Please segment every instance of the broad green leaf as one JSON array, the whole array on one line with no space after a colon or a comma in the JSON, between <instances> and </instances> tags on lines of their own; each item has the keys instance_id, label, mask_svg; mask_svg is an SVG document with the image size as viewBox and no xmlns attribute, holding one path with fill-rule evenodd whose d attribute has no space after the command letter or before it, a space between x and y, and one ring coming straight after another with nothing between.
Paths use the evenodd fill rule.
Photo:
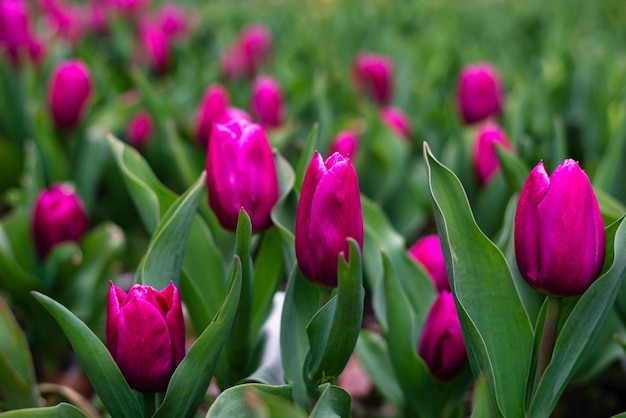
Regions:
<instances>
[{"instance_id":1,"label":"broad green leaf","mask_svg":"<svg viewBox=\"0 0 626 418\"><path fill-rule=\"evenodd\" d=\"M477 377L473 393L472 406L472 411L471 418L484 418L492 416L491 408L490 404L491 398L489 394L489 390L487 380L482 374Z\"/></svg>"},{"instance_id":2,"label":"broad green leaf","mask_svg":"<svg viewBox=\"0 0 626 418\"><path fill-rule=\"evenodd\" d=\"M0 417L5 418L87 418L87 415L79 409L68 403L62 403L50 407L32 408L22 409L0 413Z\"/></svg>"},{"instance_id":3,"label":"broad green leaf","mask_svg":"<svg viewBox=\"0 0 626 418\"><path fill-rule=\"evenodd\" d=\"M455 298L470 362L475 376L483 371L488 379L490 390L496 401L501 413L505 416L523 416L525 392L532 352L533 332L528 316L516 290L510 269L502 253L480 230L475 223L464 191L457 177L433 157L426 143L423 149L428 166L430 187L438 230Z\"/></svg>"},{"instance_id":4,"label":"broad green leaf","mask_svg":"<svg viewBox=\"0 0 626 418\"><path fill-rule=\"evenodd\" d=\"M323 307L314 315L307 327L310 349L305 363L306 375L309 380L315 387L326 382L334 382L343 370L354 350L361 326L363 311L364 292L362 281L361 255L359 245L353 239L349 239L350 250L348 261L341 252L338 262L338 281L337 294Z\"/></svg>"},{"instance_id":5,"label":"broad green leaf","mask_svg":"<svg viewBox=\"0 0 626 418\"><path fill-rule=\"evenodd\" d=\"M263 417L282 418L305 418L307 415L291 403L292 390L291 386L273 386L261 384L249 383L235 386L226 390L219 395L208 411L206 418L238 417L245 418Z\"/></svg>"},{"instance_id":6,"label":"broad green leaf","mask_svg":"<svg viewBox=\"0 0 626 418\"><path fill-rule=\"evenodd\" d=\"M329 418L334 417L341 418L351 416L352 406L352 398L350 394L342 388L334 385L328 385L322 389L322 393L310 414L309 418Z\"/></svg>"},{"instance_id":7,"label":"broad green leaf","mask_svg":"<svg viewBox=\"0 0 626 418\"><path fill-rule=\"evenodd\" d=\"M96 335L79 319L65 307L47 296L37 292L32 292L38 301L47 309L60 325L71 344L77 356L82 369L87 376L99 398L112 416L133 418L142 417L143 410L133 391L128 385L108 350Z\"/></svg>"},{"instance_id":8,"label":"broad green leaf","mask_svg":"<svg viewBox=\"0 0 626 418\"><path fill-rule=\"evenodd\" d=\"M184 257L189 231L197 209L199 199L205 186L205 173L203 172L193 185L182 195L176 200L164 215L150 242L147 252L141 262L137 272L137 281L160 289L165 288L171 281L178 285Z\"/></svg>"},{"instance_id":9,"label":"broad green leaf","mask_svg":"<svg viewBox=\"0 0 626 418\"><path fill-rule=\"evenodd\" d=\"M626 267L626 225L621 219L607 228L607 242L612 242L614 246L607 246L607 256L610 268L585 291L576 304L558 334L551 360L540 382L529 409L529 416L549 416L555 405L587 353L591 348L602 331L602 326L610 312L619 290Z\"/></svg>"},{"instance_id":10,"label":"broad green leaf","mask_svg":"<svg viewBox=\"0 0 626 418\"><path fill-rule=\"evenodd\" d=\"M155 418L185 417L193 415L204 398L213 375L214 370L222 349L230 332L238 306L242 285L242 279L241 264L237 256L235 256L228 293L221 307L213 321L204 331L191 347L184 358L175 371L171 379L162 403L154 415Z\"/></svg>"}]
</instances>

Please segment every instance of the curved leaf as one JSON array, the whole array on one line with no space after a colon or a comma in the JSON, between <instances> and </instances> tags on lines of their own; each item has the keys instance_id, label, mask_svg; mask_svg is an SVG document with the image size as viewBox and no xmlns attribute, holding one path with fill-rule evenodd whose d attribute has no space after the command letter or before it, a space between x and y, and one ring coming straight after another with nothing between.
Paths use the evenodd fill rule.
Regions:
<instances>
[{"instance_id":1,"label":"curved leaf","mask_svg":"<svg viewBox=\"0 0 626 418\"><path fill-rule=\"evenodd\" d=\"M310 414L309 418L330 418L334 417L341 418L351 416L352 398L350 394L342 388L334 385L329 385L324 388L322 393Z\"/></svg>"},{"instance_id":2,"label":"curved leaf","mask_svg":"<svg viewBox=\"0 0 626 418\"><path fill-rule=\"evenodd\" d=\"M0 413L0 417L5 418L87 418L87 415L85 414L79 409L67 403L61 403L52 407L32 408L22 409Z\"/></svg>"},{"instance_id":3,"label":"curved leaf","mask_svg":"<svg viewBox=\"0 0 626 418\"><path fill-rule=\"evenodd\" d=\"M239 417L244 418L260 416L278 418L304 418L308 415L290 403L292 394L291 386L273 386L251 383L238 385L230 388L221 393L216 400L211 406L205 418Z\"/></svg>"}]
</instances>

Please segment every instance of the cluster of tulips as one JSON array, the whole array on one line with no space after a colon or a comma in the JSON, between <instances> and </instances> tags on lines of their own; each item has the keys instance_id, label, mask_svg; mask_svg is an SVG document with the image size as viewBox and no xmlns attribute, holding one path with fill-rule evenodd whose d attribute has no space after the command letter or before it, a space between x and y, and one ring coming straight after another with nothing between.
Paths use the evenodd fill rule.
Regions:
<instances>
[{"instance_id":1,"label":"cluster of tulips","mask_svg":"<svg viewBox=\"0 0 626 418\"><path fill-rule=\"evenodd\" d=\"M149 79L135 69L132 78L145 98L137 100L137 91L125 92L120 102L131 102L122 129L125 143L104 131L98 136L135 208L133 223L142 223L149 232L149 242L130 280L114 268L122 247L108 248L123 233L110 225L101 230L89 222L100 195L92 189L88 198L66 178L37 179L37 158L25 151L32 164L24 173L25 197L4 215L18 214L26 220L18 229L5 221L0 232L0 267L23 281L13 286L0 280L0 291L25 327L36 356L50 337L29 315L50 315L62 329L102 405L99 412L79 394L67 396L69 404L45 405L34 384L32 366L15 366L0 342L0 356L17 377L3 385L9 373L0 370L0 410L23 409L24 416L71 416L171 416L273 416L349 416L353 406L345 365L357 354L365 375L388 402L410 416L464 416L471 407L474 416L547 416L598 336L594 329L578 330L571 323L585 316L599 327L613 306L626 265L621 218L607 226L589 177L576 161L567 158L549 174L542 160L527 171L499 120L505 109L504 86L495 67L483 61L459 69L454 99L459 123L472 135L470 159L477 189L486 190L506 176L517 189L508 233L512 260L478 228L460 181L423 145L434 221L408 246L390 224L383 209L398 187L381 172L376 146L403 156L419 137L406 110L394 105L394 64L389 56L368 52L356 53L349 73L354 94L373 115L366 126L348 123L321 147L314 127L308 139L285 151L274 140L289 133L288 96L277 79L264 73L277 53L269 27L253 23L220 53L220 79L208 83L188 122L167 151L184 192L175 194L154 174L149 154L168 129L158 103L150 102ZM17 75L50 65L44 112L62 141L81 141L97 94L94 72L80 57L51 58L45 39L75 47L83 36L107 37L123 22L133 29L137 63L157 79L173 69L172 50L197 25L190 12L170 3L150 12L149 1L129 0L87 1L80 6L57 0L41 0L36 6L46 23L45 35L36 34L28 4L22 0L0 0L0 50L6 69ZM250 84L247 109L233 106L229 89L235 83ZM361 320L368 302L378 324L363 330ZM371 126L379 126L387 134L363 140ZM390 165L404 175L405 164L392 158ZM18 256L18 244L32 250L33 256ZM95 307L106 302L106 311L101 319ZM508 361L516 355L519 365L508 368ZM39 141L37 154L49 155ZM104 327L106 350L98 337ZM50 366L35 360L40 372ZM19 328L11 314L2 316Z\"/></svg>"}]
</instances>

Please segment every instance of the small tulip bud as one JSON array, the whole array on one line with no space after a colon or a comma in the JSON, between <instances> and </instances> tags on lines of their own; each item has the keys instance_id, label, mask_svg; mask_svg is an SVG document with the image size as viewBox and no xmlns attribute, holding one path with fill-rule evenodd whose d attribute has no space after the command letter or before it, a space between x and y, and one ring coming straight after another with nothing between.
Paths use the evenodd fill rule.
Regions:
<instances>
[{"instance_id":1,"label":"small tulip bud","mask_svg":"<svg viewBox=\"0 0 626 418\"><path fill-rule=\"evenodd\" d=\"M272 222L270 217L271 211L278 199L278 180L275 162L266 133L261 126L242 119L236 119L223 124L218 123L214 125L208 147L206 166L209 203L223 227L232 231L236 230L240 209L244 208L250 217L253 232L259 232L269 227Z\"/></svg>"},{"instance_id":2,"label":"small tulip bud","mask_svg":"<svg viewBox=\"0 0 626 418\"><path fill-rule=\"evenodd\" d=\"M0 2L0 50L4 49L13 65L17 67L23 54L28 55L33 62L38 63L42 57L44 52L44 48L40 41L36 40L30 26L30 19L27 6L22 0L4 0Z\"/></svg>"},{"instance_id":3,"label":"small tulip bud","mask_svg":"<svg viewBox=\"0 0 626 418\"><path fill-rule=\"evenodd\" d=\"M468 360L459 319L452 293L444 290L437 297L427 316L418 345L418 353L424 361L432 374L439 380L444 381L454 378L465 366Z\"/></svg>"},{"instance_id":4,"label":"small tulip bud","mask_svg":"<svg viewBox=\"0 0 626 418\"><path fill-rule=\"evenodd\" d=\"M165 72L169 64L170 59L169 44L170 42L168 37L159 26L151 22L143 21L140 25L140 42L143 55L155 72L159 74Z\"/></svg>"},{"instance_id":5,"label":"small tulip bud","mask_svg":"<svg viewBox=\"0 0 626 418\"><path fill-rule=\"evenodd\" d=\"M352 158L355 156L358 149L358 144L359 140L357 134L349 130L339 131L335 137L331 145L329 156L337 152L346 158Z\"/></svg>"},{"instance_id":6,"label":"small tulip bud","mask_svg":"<svg viewBox=\"0 0 626 418\"><path fill-rule=\"evenodd\" d=\"M325 162L317 151L306 170L297 211L295 229L295 245L297 261L304 276L312 282L328 287L337 287L337 267L340 253L343 252L347 258L349 247L347 238L352 237L362 249L363 241L363 218L357 174L349 159L345 158L338 153L334 153Z\"/></svg>"},{"instance_id":7,"label":"small tulip bud","mask_svg":"<svg viewBox=\"0 0 626 418\"><path fill-rule=\"evenodd\" d=\"M271 77L267 76L261 76L256 79L252 89L252 96L250 105L252 112L261 123L268 128L277 128L283 123L284 115L284 102L281 88L277 81Z\"/></svg>"},{"instance_id":8,"label":"small tulip bud","mask_svg":"<svg viewBox=\"0 0 626 418\"><path fill-rule=\"evenodd\" d=\"M354 87L358 91L362 91L366 94L377 104L381 106L385 106L389 104L393 93L393 63L389 58L383 55L368 53L361 53L355 59L352 70L352 79Z\"/></svg>"},{"instance_id":9,"label":"small tulip bud","mask_svg":"<svg viewBox=\"0 0 626 418\"><path fill-rule=\"evenodd\" d=\"M272 35L268 28L259 24L254 24L243 29L239 36L236 47L241 51L245 70L248 76L252 76L258 72L260 66L270 58L272 53Z\"/></svg>"},{"instance_id":10,"label":"small tulip bud","mask_svg":"<svg viewBox=\"0 0 626 418\"><path fill-rule=\"evenodd\" d=\"M438 235L428 235L418 240L408 251L409 255L421 265L429 274L438 292L441 292L445 290L450 291L450 286L443 253L440 241Z\"/></svg>"},{"instance_id":11,"label":"small tulip bud","mask_svg":"<svg viewBox=\"0 0 626 418\"><path fill-rule=\"evenodd\" d=\"M405 140L410 140L411 134L411 127L409 119L403 111L397 107L393 107L389 106L384 108L380 110L380 116L381 120L401 138Z\"/></svg>"},{"instance_id":12,"label":"small tulip bud","mask_svg":"<svg viewBox=\"0 0 626 418\"><path fill-rule=\"evenodd\" d=\"M126 293L111 282L108 297L106 327L107 347L130 387L144 393L164 392L174 371L185 355L185 332L181 301L178 290L172 282L165 289L158 291L150 286L136 284Z\"/></svg>"},{"instance_id":13,"label":"small tulip bud","mask_svg":"<svg viewBox=\"0 0 626 418\"><path fill-rule=\"evenodd\" d=\"M207 147L213 125L216 122L224 115L229 104L229 96L227 91L221 84L212 84L206 90L202 99L196 118L196 140L199 145L205 148Z\"/></svg>"},{"instance_id":14,"label":"small tulip bud","mask_svg":"<svg viewBox=\"0 0 626 418\"><path fill-rule=\"evenodd\" d=\"M141 150L145 148L151 139L153 131L153 124L151 116L147 111L139 111L129 122L127 126L126 133L129 143L139 150Z\"/></svg>"},{"instance_id":15,"label":"small tulip bud","mask_svg":"<svg viewBox=\"0 0 626 418\"><path fill-rule=\"evenodd\" d=\"M79 241L88 228L88 219L82 201L73 188L66 184L61 183L39 193L36 200L31 219L31 232L34 244L40 259L45 259L52 249L57 245L63 242L74 241Z\"/></svg>"},{"instance_id":16,"label":"small tulip bud","mask_svg":"<svg viewBox=\"0 0 626 418\"><path fill-rule=\"evenodd\" d=\"M490 65L486 63L480 63L467 66L462 69L458 80L456 96L458 110L462 119L465 124L469 124L483 120L489 117L493 117L497 116L501 113L503 104L503 92L499 75L495 69Z\"/></svg>"},{"instance_id":17,"label":"small tulip bud","mask_svg":"<svg viewBox=\"0 0 626 418\"><path fill-rule=\"evenodd\" d=\"M537 290L556 296L570 296L582 294L598 277L603 265L605 254L605 230L595 194L587 176L575 161L567 159L556 168L552 175L548 177L542 161L531 171L521 191L515 220L514 239L515 252L519 271L528 284Z\"/></svg>"},{"instance_id":18,"label":"small tulip bud","mask_svg":"<svg viewBox=\"0 0 626 418\"><path fill-rule=\"evenodd\" d=\"M79 124L83 116L89 97L93 91L91 76L88 68L81 60L72 60L62 62L56 66L53 71L48 91L48 105L54 120L57 127L64 130L68 130Z\"/></svg>"},{"instance_id":19,"label":"small tulip bud","mask_svg":"<svg viewBox=\"0 0 626 418\"><path fill-rule=\"evenodd\" d=\"M499 164L495 148L495 143L497 143L505 149L510 151L513 148L504 131L500 129L497 125L491 122L487 122L481 126L477 133L473 149L473 156L475 173L480 186L485 186L499 170Z\"/></svg>"}]
</instances>

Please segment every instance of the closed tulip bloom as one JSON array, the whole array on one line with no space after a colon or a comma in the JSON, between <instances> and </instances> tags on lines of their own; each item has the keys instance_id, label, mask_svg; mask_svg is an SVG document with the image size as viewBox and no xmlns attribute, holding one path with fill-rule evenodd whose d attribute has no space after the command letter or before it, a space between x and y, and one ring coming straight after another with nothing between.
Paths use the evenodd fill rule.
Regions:
<instances>
[{"instance_id":1,"label":"closed tulip bloom","mask_svg":"<svg viewBox=\"0 0 626 418\"><path fill-rule=\"evenodd\" d=\"M295 229L295 245L297 261L304 276L312 282L328 287L337 287L337 266L340 252L348 256L349 246L347 238L352 237L362 249L363 241L363 221L359 187L356 171L349 160L338 153L333 153L325 162L320 154L316 152L306 171L297 211Z\"/></svg>"},{"instance_id":2,"label":"closed tulip bloom","mask_svg":"<svg viewBox=\"0 0 626 418\"><path fill-rule=\"evenodd\" d=\"M394 132L401 138L408 141L411 136L411 127L409 119L403 111L396 107L389 106L380 110L380 116L382 121Z\"/></svg>"},{"instance_id":3,"label":"closed tulip bloom","mask_svg":"<svg viewBox=\"0 0 626 418\"><path fill-rule=\"evenodd\" d=\"M250 217L253 232L259 232L271 226L272 222L270 217L271 211L278 199L278 178L273 154L266 134L261 126L242 119L236 119L223 124L214 124L209 143L206 164L209 203L223 227L232 231L236 230L240 209L244 208Z\"/></svg>"},{"instance_id":4,"label":"closed tulip bloom","mask_svg":"<svg viewBox=\"0 0 626 418\"><path fill-rule=\"evenodd\" d=\"M243 29L239 36L236 46L241 53L245 70L248 76L252 76L258 72L260 66L271 57L273 46L272 35L269 29L263 25L259 24L255 24L247 26Z\"/></svg>"},{"instance_id":5,"label":"closed tulip bloom","mask_svg":"<svg viewBox=\"0 0 626 418\"><path fill-rule=\"evenodd\" d=\"M23 53L36 63L40 60L43 54L43 45L36 39L30 25L30 18L28 12L27 4L21 0L4 0L0 2L0 50L4 49L10 60L14 66L18 66Z\"/></svg>"},{"instance_id":6,"label":"closed tulip bloom","mask_svg":"<svg viewBox=\"0 0 626 418\"><path fill-rule=\"evenodd\" d=\"M88 229L88 221L84 206L80 198L72 187L66 184L60 183L40 192L36 200L31 219L31 233L36 250L40 259L45 259L52 249L61 242L79 241Z\"/></svg>"},{"instance_id":7,"label":"closed tulip bloom","mask_svg":"<svg viewBox=\"0 0 626 418\"><path fill-rule=\"evenodd\" d=\"M90 72L87 66L81 60L70 60L59 63L53 71L48 91L48 105L55 123L57 127L64 130L68 130L78 125L82 118L86 108L88 99L92 92L93 88Z\"/></svg>"},{"instance_id":8,"label":"closed tulip bloom","mask_svg":"<svg viewBox=\"0 0 626 418\"><path fill-rule=\"evenodd\" d=\"M416 242L408 251L409 255L421 265L429 274L438 292L441 292L445 290L450 291L450 286L443 253L440 241L438 235L434 234L423 237Z\"/></svg>"},{"instance_id":9,"label":"closed tulip bloom","mask_svg":"<svg viewBox=\"0 0 626 418\"><path fill-rule=\"evenodd\" d=\"M169 45L170 41L168 37L158 25L151 22L144 21L140 26L140 40L142 52L152 68L157 73L164 73L168 66L170 59Z\"/></svg>"},{"instance_id":10,"label":"closed tulip bloom","mask_svg":"<svg viewBox=\"0 0 626 418\"><path fill-rule=\"evenodd\" d=\"M503 104L503 92L499 75L495 69L490 65L486 63L477 63L479 64L469 65L462 69L458 80L456 96L458 110L464 123L469 124L483 120L489 117L493 117L497 116L501 113Z\"/></svg>"},{"instance_id":11,"label":"closed tulip bloom","mask_svg":"<svg viewBox=\"0 0 626 418\"><path fill-rule=\"evenodd\" d=\"M393 92L394 75L393 74L393 63L389 58L383 55L371 53L361 53L356 58L353 65L352 72L353 85L357 91L362 91L368 95L374 102L381 106L385 106L390 102Z\"/></svg>"},{"instance_id":12,"label":"closed tulip bloom","mask_svg":"<svg viewBox=\"0 0 626 418\"><path fill-rule=\"evenodd\" d=\"M284 115L284 101L282 91L278 82L270 76L261 76L256 79L252 89L251 108L252 112L263 125L268 128L277 128L283 123Z\"/></svg>"},{"instance_id":13,"label":"closed tulip bloom","mask_svg":"<svg viewBox=\"0 0 626 418\"><path fill-rule=\"evenodd\" d=\"M521 191L515 220L514 239L515 252L519 271L529 285L542 292L557 296L570 296L582 294L598 277L603 265L605 254L605 232L598 204L592 187L586 174L574 160L567 159L560 164L552 174L548 177L542 161L531 171Z\"/></svg>"},{"instance_id":14,"label":"closed tulip bloom","mask_svg":"<svg viewBox=\"0 0 626 418\"><path fill-rule=\"evenodd\" d=\"M424 361L433 376L442 381L446 381L455 377L466 365L468 360L460 323L452 293L444 290L437 297L427 316L418 345L418 353Z\"/></svg>"},{"instance_id":15,"label":"closed tulip bloom","mask_svg":"<svg viewBox=\"0 0 626 418\"><path fill-rule=\"evenodd\" d=\"M347 158L351 158L355 156L358 149L358 144L359 140L357 134L354 132L349 130L339 131L335 137L332 142L330 150L329 155L331 155L336 152L340 153L343 157Z\"/></svg>"},{"instance_id":16,"label":"closed tulip bloom","mask_svg":"<svg viewBox=\"0 0 626 418\"><path fill-rule=\"evenodd\" d=\"M475 172L479 185L486 185L499 170L499 164L495 148L496 143L508 150L512 150L512 146L505 133L499 126L491 122L487 122L481 126L477 133L473 149L473 159Z\"/></svg>"},{"instance_id":17,"label":"closed tulip bloom","mask_svg":"<svg viewBox=\"0 0 626 418\"><path fill-rule=\"evenodd\" d=\"M153 131L153 124L151 116L147 111L139 111L129 122L127 126L126 133L129 143L133 145L136 149L141 150L145 148L151 139Z\"/></svg>"},{"instance_id":18,"label":"closed tulip bloom","mask_svg":"<svg viewBox=\"0 0 626 418\"><path fill-rule=\"evenodd\" d=\"M172 282L164 290L158 291L151 286L136 284L126 293L111 282L108 297L106 327L107 347L130 387L144 393L164 392L175 369L185 356L185 332L181 301L178 290Z\"/></svg>"},{"instance_id":19,"label":"closed tulip bloom","mask_svg":"<svg viewBox=\"0 0 626 418\"><path fill-rule=\"evenodd\" d=\"M222 118L229 104L229 96L227 91L221 84L212 84L206 89L197 113L196 122L195 135L197 143L201 146L206 148L210 137L213 124Z\"/></svg>"}]
</instances>

